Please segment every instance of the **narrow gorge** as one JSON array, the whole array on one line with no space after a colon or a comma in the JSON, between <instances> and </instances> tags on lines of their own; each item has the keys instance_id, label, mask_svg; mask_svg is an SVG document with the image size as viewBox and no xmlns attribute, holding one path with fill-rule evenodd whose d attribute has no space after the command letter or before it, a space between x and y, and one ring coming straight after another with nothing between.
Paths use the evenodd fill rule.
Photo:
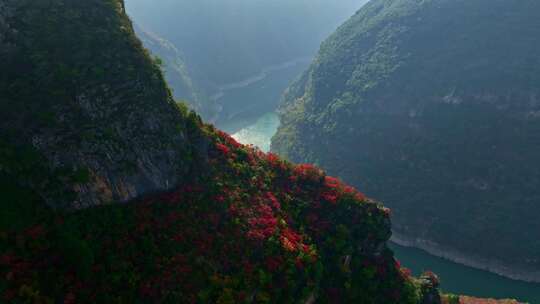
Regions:
<instances>
[{"instance_id":1,"label":"narrow gorge","mask_svg":"<svg viewBox=\"0 0 540 304\"><path fill-rule=\"evenodd\" d=\"M489 93L474 93L489 116L479 118L460 107L466 100L459 87L443 92L443 109L427 107L404 93L395 105L393 94L366 104L379 92L392 92L393 73L414 72L408 65L417 52L398 52L420 23L422 35L431 33L432 25L466 19L483 0L371 0L322 44L320 52L308 66L319 42L365 1L346 0L330 4L322 0L265 1L166 0L155 2L131 0L0 0L0 188L2 207L0 214L0 303L173 303L262 304L266 303L453 304L514 304L537 301L537 285L513 281L465 268L435 258L391 243L392 229L409 237L446 235L454 222L461 224L456 244L482 235L479 252L504 250L493 255L536 269L533 195L506 209L487 208L494 204L468 204L478 191L492 191L494 183L474 174L457 186L469 191L452 197L453 206L419 200L438 197L410 190L399 182L406 178L424 186L431 176L404 177L397 173L426 170L425 163L414 160L413 146L441 147L439 142L409 143L406 131L412 128L429 140L427 122L438 121L441 132L462 114L472 122L489 122L497 112L500 123L516 122L510 130L494 128L504 140L523 132L516 143L522 150L492 148L495 155L534 157L534 149L520 141L536 134L528 127L535 122L536 115L520 116L535 109L534 93L514 113L512 94L496 99ZM509 32L523 24L535 24L536 4L525 0L503 16ZM524 194L534 193L535 167L529 171L500 178ZM465 216L447 220L436 212L453 210L458 205L483 225L472 229ZM523 68L522 61L535 62L534 55L524 55L501 67L506 71ZM531 225L527 236L506 231L518 216L522 225ZM442 18L440 9L455 9L456 2L471 10ZM385 150L368 150L381 145L398 154L409 167L403 167ZM496 0L485 15L498 13L507 2ZM479 171L494 164L473 154ZM385 130L398 131L398 144L381 135ZM415 95L407 86L426 80L420 76L397 90ZM491 67L490 63L471 61L470 69ZM537 80L535 72L521 72L531 84ZM361 167L350 155L377 156L363 159ZM387 118L401 118L409 117L403 125ZM519 51L534 51L525 41ZM469 124L452 129L459 135ZM391 129L378 128L391 120ZM507 167L493 167L494 175ZM493 246L493 235L503 244ZM509 244L508 235L520 237ZM521 96L529 87L522 82ZM483 33L486 24L474 29ZM483 46L480 39L473 46Z\"/></svg>"}]
</instances>

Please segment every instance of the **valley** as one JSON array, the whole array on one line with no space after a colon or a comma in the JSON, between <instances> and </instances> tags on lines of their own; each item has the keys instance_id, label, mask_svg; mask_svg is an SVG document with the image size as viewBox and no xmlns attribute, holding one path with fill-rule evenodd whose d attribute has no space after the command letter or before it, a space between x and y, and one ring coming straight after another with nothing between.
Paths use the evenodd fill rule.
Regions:
<instances>
[{"instance_id":1,"label":"valley","mask_svg":"<svg viewBox=\"0 0 540 304\"><path fill-rule=\"evenodd\" d=\"M540 304L540 246L538 212L540 176L540 75L540 5L534 0L523 0L511 6L507 0L345 0L334 3L323 0L163 0L155 3L144 0L0 0L0 59L0 98L0 191L3 195L0 216L0 303L183 303L252 304L289 303L318 304Z\"/></svg>"}]
</instances>

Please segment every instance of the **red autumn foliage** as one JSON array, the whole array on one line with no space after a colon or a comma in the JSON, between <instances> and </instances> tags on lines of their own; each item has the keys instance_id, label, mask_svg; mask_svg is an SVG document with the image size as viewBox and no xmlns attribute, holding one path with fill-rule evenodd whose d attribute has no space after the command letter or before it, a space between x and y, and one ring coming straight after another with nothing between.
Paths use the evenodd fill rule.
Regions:
<instances>
[{"instance_id":1,"label":"red autumn foliage","mask_svg":"<svg viewBox=\"0 0 540 304\"><path fill-rule=\"evenodd\" d=\"M278 200L274 195L272 192L267 192L267 194L266 194L270 202L270 204L274 209L279 210L281 209L281 205Z\"/></svg>"},{"instance_id":2,"label":"red autumn foliage","mask_svg":"<svg viewBox=\"0 0 540 304\"><path fill-rule=\"evenodd\" d=\"M248 219L249 229L248 234L248 238L255 240L261 241L267 239L275 233L278 221L278 220L274 215L272 208L270 206L261 204L255 208L254 212L252 217Z\"/></svg>"},{"instance_id":3,"label":"red autumn foliage","mask_svg":"<svg viewBox=\"0 0 540 304\"><path fill-rule=\"evenodd\" d=\"M367 200L366 196L362 193L361 192L357 192L355 195L355 199L358 201L365 201Z\"/></svg>"},{"instance_id":4,"label":"red autumn foliage","mask_svg":"<svg viewBox=\"0 0 540 304\"><path fill-rule=\"evenodd\" d=\"M242 144L238 143L234 138L227 133L220 130L216 130L218 137L220 138L227 144L235 149L242 147Z\"/></svg>"},{"instance_id":5,"label":"red autumn foliage","mask_svg":"<svg viewBox=\"0 0 540 304\"><path fill-rule=\"evenodd\" d=\"M346 208L351 220L342 222L351 232L351 236L370 240L376 233L374 225L362 220L368 210L380 207L366 205L362 194L333 177L326 176L320 169L308 164L295 166L272 154L265 154L257 149L243 146L223 132L215 131L219 134L214 141L215 151L209 155L210 171L207 176L189 181L175 191L152 197L117 211L123 215L114 220L124 220L131 224L109 225L114 234L103 233L103 226L89 228L84 225L76 229L84 230L84 242L101 242L102 251L93 252L95 259L90 268L93 277L106 278L98 282L80 280L75 267L68 267L67 274L62 274L62 255L52 262L46 258L51 248L40 248L32 261L7 253L0 255L0 269L11 285L4 293L4 299L16 298L20 285L32 281L42 264L51 269L59 268L58 278L65 286L54 298L67 303L80 302L99 302L95 296L120 292L141 297L145 302L161 302L174 292L182 295L182 303L201 303L199 292L211 281L219 287L215 290L232 289L234 301L245 298L253 291L230 288L231 280L246 282L246 286L256 286L272 296L275 289L280 288L297 296L298 291L290 290L291 274L299 282L318 281L312 277L318 260L327 265L333 263L333 259L326 259L325 254L333 249L332 245L349 239L336 239L336 224L341 222L334 211ZM377 273L384 277L400 272L392 267L392 259L377 263L366 263L370 267L377 266ZM41 240L49 235L39 226L35 226L22 233L25 238ZM334 293L341 297L347 291L337 286ZM61 228L64 221L57 221L56 225ZM220 296L212 294L212 302ZM320 294L333 293L327 289ZM375 217L382 213L370 213Z\"/></svg>"},{"instance_id":6,"label":"red autumn foliage","mask_svg":"<svg viewBox=\"0 0 540 304\"><path fill-rule=\"evenodd\" d=\"M222 154L226 156L228 156L230 152L230 150L226 145L219 143L216 144L216 149L222 153L220 154Z\"/></svg>"},{"instance_id":7,"label":"red autumn foliage","mask_svg":"<svg viewBox=\"0 0 540 304\"><path fill-rule=\"evenodd\" d=\"M339 198L337 193L333 192L324 192L321 196L323 199L333 204L336 204Z\"/></svg>"},{"instance_id":8,"label":"red autumn foliage","mask_svg":"<svg viewBox=\"0 0 540 304\"><path fill-rule=\"evenodd\" d=\"M329 176L325 176L325 186L327 187L336 189L342 185L341 181L337 178Z\"/></svg>"},{"instance_id":9,"label":"red autumn foliage","mask_svg":"<svg viewBox=\"0 0 540 304\"><path fill-rule=\"evenodd\" d=\"M300 164L294 167L294 173L299 179L311 181L318 181L323 176L323 172L318 168L310 164Z\"/></svg>"},{"instance_id":10,"label":"red autumn foliage","mask_svg":"<svg viewBox=\"0 0 540 304\"><path fill-rule=\"evenodd\" d=\"M267 159L269 163L273 166L275 166L281 162L280 158L275 154L273 153L268 153L267 155Z\"/></svg>"},{"instance_id":11,"label":"red autumn foliage","mask_svg":"<svg viewBox=\"0 0 540 304\"><path fill-rule=\"evenodd\" d=\"M281 233L280 240L284 248L289 251L297 251L299 248L301 244L300 244L302 240L302 236L297 233L289 228L285 228Z\"/></svg>"}]
</instances>

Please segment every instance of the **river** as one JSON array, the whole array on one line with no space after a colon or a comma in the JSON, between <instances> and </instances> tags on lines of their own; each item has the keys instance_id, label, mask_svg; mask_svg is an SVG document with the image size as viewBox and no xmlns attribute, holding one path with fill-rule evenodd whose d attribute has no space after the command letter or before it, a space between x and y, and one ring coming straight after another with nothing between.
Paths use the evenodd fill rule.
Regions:
<instances>
[{"instance_id":1,"label":"river","mask_svg":"<svg viewBox=\"0 0 540 304\"><path fill-rule=\"evenodd\" d=\"M211 97L221 110L214 123L216 126L225 131L233 134L250 125L256 125L268 123L268 119L257 124L257 120L268 113L275 111L281 98L282 93L294 79L302 73L307 68L311 61L311 57L301 57L289 61L266 67L258 74L237 82L221 85L216 93Z\"/></svg>"},{"instance_id":2,"label":"river","mask_svg":"<svg viewBox=\"0 0 540 304\"><path fill-rule=\"evenodd\" d=\"M540 303L540 284L536 284L513 280L485 271L479 270L449 261L432 255L422 250L414 248L400 246L391 242L390 247L403 265L411 270L417 276L426 270L430 270L438 274L442 280L441 285L444 291L460 294L470 295L480 297L509 298L514 298L527 303L536 304Z\"/></svg>"},{"instance_id":3,"label":"river","mask_svg":"<svg viewBox=\"0 0 540 304\"><path fill-rule=\"evenodd\" d=\"M220 127L231 133L235 139L244 144L252 144L264 151L269 151L271 138L276 132L280 122L275 110L281 95L288 83L298 75L308 66L304 62L285 66L281 69L267 70L263 73L265 77L253 78L251 82L243 82L244 86L232 85L224 89L218 99L222 104L231 103L229 109L224 111L230 115L227 119L222 119ZM431 270L440 275L442 282L442 289L447 292L480 297L513 298L533 304L540 304L540 284L535 284L512 280L489 272L475 269L434 256L420 249L404 247L391 243L391 247L404 266L410 268L416 276L425 270ZM237 105L239 110L234 110Z\"/></svg>"}]
</instances>

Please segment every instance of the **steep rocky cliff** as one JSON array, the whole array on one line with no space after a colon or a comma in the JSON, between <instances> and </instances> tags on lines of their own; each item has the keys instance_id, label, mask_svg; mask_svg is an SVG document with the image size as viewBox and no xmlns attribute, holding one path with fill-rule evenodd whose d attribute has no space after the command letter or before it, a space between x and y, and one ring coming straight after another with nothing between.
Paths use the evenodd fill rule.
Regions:
<instances>
[{"instance_id":1,"label":"steep rocky cliff","mask_svg":"<svg viewBox=\"0 0 540 304\"><path fill-rule=\"evenodd\" d=\"M114 1L15 1L5 0L0 2L3 7L0 34L3 54L0 75L0 152L2 156L1 171L22 176L21 180L34 186L54 205L61 203L77 207L97 205L113 201L127 201L145 194L171 189L190 173L190 163L185 160L193 149L204 149L204 143L194 143L188 131L189 123L187 117L179 112L164 82L160 71L149 58L134 35L129 19L123 14L118 14L122 7ZM17 163L22 150L27 159ZM56 176L54 184L50 176Z\"/></svg>"},{"instance_id":2,"label":"steep rocky cliff","mask_svg":"<svg viewBox=\"0 0 540 304\"><path fill-rule=\"evenodd\" d=\"M512 277L540 282L540 224L538 218L540 191L540 118L540 5L539 1L433 0L424 1L402 0L374 0L364 7L325 42L310 69L287 92L282 109L282 126L273 140L273 150L294 161L315 163L365 191L369 195L382 200L394 210L394 229L414 244L435 252L457 253L448 257Z\"/></svg>"}]
</instances>

